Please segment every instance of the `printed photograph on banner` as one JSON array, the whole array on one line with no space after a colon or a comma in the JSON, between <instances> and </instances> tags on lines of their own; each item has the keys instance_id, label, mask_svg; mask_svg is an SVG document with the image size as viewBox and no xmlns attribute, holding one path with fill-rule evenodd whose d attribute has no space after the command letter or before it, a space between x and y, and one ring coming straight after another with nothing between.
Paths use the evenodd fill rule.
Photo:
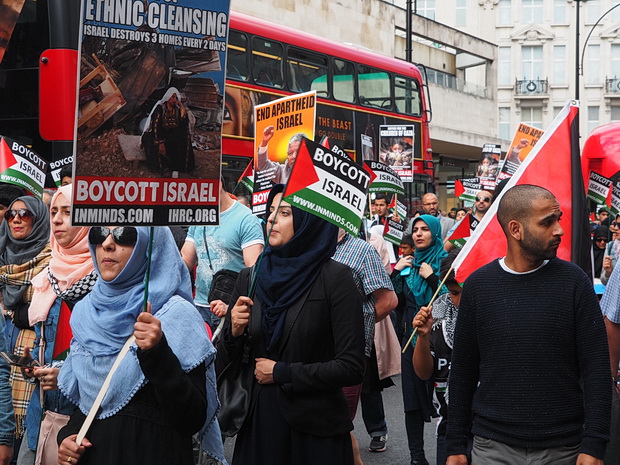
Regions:
<instances>
[{"instance_id":1,"label":"printed photograph on banner","mask_svg":"<svg viewBox=\"0 0 620 465\"><path fill-rule=\"evenodd\" d=\"M42 198L42 196L48 164L42 157L24 145L13 139L0 135L0 182L11 184L22 187L35 196Z\"/></svg>"},{"instance_id":2,"label":"printed photograph on banner","mask_svg":"<svg viewBox=\"0 0 620 465\"><path fill-rule=\"evenodd\" d=\"M398 174L390 167L380 162L372 161L364 161L364 167L371 177L371 182L369 188L369 192L382 193L389 193L403 195L405 194L403 182Z\"/></svg>"},{"instance_id":3,"label":"printed photograph on banner","mask_svg":"<svg viewBox=\"0 0 620 465\"><path fill-rule=\"evenodd\" d=\"M265 212L268 195L272 186L279 183L286 184L290 176L297 157L297 153L304 137L314 140L316 113L316 92L312 91L283 98L256 106L254 115L255 127L254 178L254 185L252 205L254 214L261 214Z\"/></svg>"},{"instance_id":4,"label":"printed photograph on banner","mask_svg":"<svg viewBox=\"0 0 620 465\"><path fill-rule=\"evenodd\" d=\"M404 232L404 224L400 223L388 218L385 224L384 234L383 235L385 240L389 242L398 246L401 244Z\"/></svg>"},{"instance_id":5,"label":"printed photograph on banner","mask_svg":"<svg viewBox=\"0 0 620 465\"><path fill-rule=\"evenodd\" d=\"M501 170L498 175L496 181L498 182L513 175L521 164L532 150L545 131L523 123L520 123L517 129L502 165Z\"/></svg>"},{"instance_id":6,"label":"printed photograph on banner","mask_svg":"<svg viewBox=\"0 0 620 465\"><path fill-rule=\"evenodd\" d=\"M495 144L484 144L482 151L480 160L477 169L477 175L480 179L481 184L487 189L495 190L496 180L499 170L499 161L501 157L501 145Z\"/></svg>"},{"instance_id":7,"label":"printed photograph on banner","mask_svg":"<svg viewBox=\"0 0 620 465\"><path fill-rule=\"evenodd\" d=\"M2 63L6 49L6 47L10 40L14 29L24 5L25 0L0 0L0 63Z\"/></svg>"},{"instance_id":8,"label":"printed photograph on banner","mask_svg":"<svg viewBox=\"0 0 620 465\"><path fill-rule=\"evenodd\" d=\"M111 224L172 225L217 224L219 216L219 184L221 169L221 139L229 8L229 0L198 0L111 2L82 0L77 127L75 162L73 225Z\"/></svg>"},{"instance_id":9,"label":"printed photograph on banner","mask_svg":"<svg viewBox=\"0 0 620 465\"><path fill-rule=\"evenodd\" d=\"M598 205L605 205L610 190L613 184L611 180L593 171L590 171L588 187L587 197Z\"/></svg>"},{"instance_id":10,"label":"printed photograph on banner","mask_svg":"<svg viewBox=\"0 0 620 465\"><path fill-rule=\"evenodd\" d=\"M334 152L306 138L303 138L298 151L296 161L284 192L284 198L290 204L319 217L344 229L351 234L357 235L361 224L362 217L366 204L366 194L370 183L371 175L342 151Z\"/></svg>"},{"instance_id":11,"label":"printed photograph on banner","mask_svg":"<svg viewBox=\"0 0 620 465\"><path fill-rule=\"evenodd\" d=\"M403 182L413 182L413 150L415 135L415 125L381 125L379 132L379 143L380 147L379 154L379 161L392 168L400 177Z\"/></svg>"},{"instance_id":12,"label":"printed photograph on banner","mask_svg":"<svg viewBox=\"0 0 620 465\"><path fill-rule=\"evenodd\" d=\"M374 151L373 140L371 136L364 134L360 134L362 151L362 161L375 160Z\"/></svg>"}]
</instances>

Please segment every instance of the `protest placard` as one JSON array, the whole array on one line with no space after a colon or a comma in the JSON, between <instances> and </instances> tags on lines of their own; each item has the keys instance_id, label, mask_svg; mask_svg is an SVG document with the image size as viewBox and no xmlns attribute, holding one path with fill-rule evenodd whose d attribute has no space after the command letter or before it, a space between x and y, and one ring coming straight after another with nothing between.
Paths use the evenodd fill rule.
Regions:
<instances>
[{"instance_id":1,"label":"protest placard","mask_svg":"<svg viewBox=\"0 0 620 465\"><path fill-rule=\"evenodd\" d=\"M499 169L499 161L501 157L501 145L493 144L484 144L482 151L480 160L477 169L477 176L480 180L481 184L485 190L493 191L495 189L496 181Z\"/></svg>"},{"instance_id":2,"label":"protest placard","mask_svg":"<svg viewBox=\"0 0 620 465\"><path fill-rule=\"evenodd\" d=\"M464 246L471 234L471 225L472 215L468 213L458 224L456 228L448 238L447 240L451 243L457 248L461 248Z\"/></svg>"},{"instance_id":3,"label":"protest placard","mask_svg":"<svg viewBox=\"0 0 620 465\"><path fill-rule=\"evenodd\" d=\"M402 182L413 182L413 150L415 135L415 125L381 125L379 132L379 142L380 148L379 161L392 168L399 176Z\"/></svg>"},{"instance_id":4,"label":"protest placard","mask_svg":"<svg viewBox=\"0 0 620 465\"><path fill-rule=\"evenodd\" d=\"M174 225L219 224L219 186L221 171L221 127L230 0L164 0L109 2L83 0L80 45L80 68L76 133L72 221L74 225Z\"/></svg>"},{"instance_id":5,"label":"protest placard","mask_svg":"<svg viewBox=\"0 0 620 465\"><path fill-rule=\"evenodd\" d=\"M383 235L385 240L395 245L400 246L403 237L404 229L404 224L396 222L389 218L386 221Z\"/></svg>"},{"instance_id":6,"label":"protest placard","mask_svg":"<svg viewBox=\"0 0 620 465\"><path fill-rule=\"evenodd\" d=\"M334 152L304 137L298 150L297 157L283 195L285 201L303 210L320 217L344 229L354 235L358 234L364 210L367 190L370 184L370 175L359 165L342 152Z\"/></svg>"},{"instance_id":7,"label":"protest placard","mask_svg":"<svg viewBox=\"0 0 620 465\"><path fill-rule=\"evenodd\" d=\"M396 200L396 211L399 217L404 219L407 218L407 211L406 207L403 203L398 200Z\"/></svg>"},{"instance_id":8,"label":"protest placard","mask_svg":"<svg viewBox=\"0 0 620 465\"><path fill-rule=\"evenodd\" d=\"M302 139L306 137L313 140L314 136L316 116L316 91L281 98L255 107L255 150L254 167L255 173L252 205L254 214L260 214L264 213L269 192L274 184L281 183L286 184L291 174Z\"/></svg>"},{"instance_id":9,"label":"protest placard","mask_svg":"<svg viewBox=\"0 0 620 465\"><path fill-rule=\"evenodd\" d=\"M611 189L612 185L612 181L609 179L593 171L590 171L588 187L587 198L593 201L598 205L606 204L606 200L609 194L609 190Z\"/></svg>"},{"instance_id":10,"label":"protest placard","mask_svg":"<svg viewBox=\"0 0 620 465\"><path fill-rule=\"evenodd\" d=\"M371 177L371 181L368 192L383 193L388 193L404 195L405 193L403 183L398 174L391 168L383 163L374 161L364 161L364 167Z\"/></svg>"},{"instance_id":11,"label":"protest placard","mask_svg":"<svg viewBox=\"0 0 620 465\"><path fill-rule=\"evenodd\" d=\"M477 194L482 188L479 178L469 178L465 179L455 180L455 196L461 200L465 201L474 202Z\"/></svg>"},{"instance_id":12,"label":"protest placard","mask_svg":"<svg viewBox=\"0 0 620 465\"><path fill-rule=\"evenodd\" d=\"M24 145L10 138L0 135L0 182L13 184L21 187L40 198L42 197L48 163L39 155Z\"/></svg>"},{"instance_id":13,"label":"protest placard","mask_svg":"<svg viewBox=\"0 0 620 465\"><path fill-rule=\"evenodd\" d=\"M612 188L611 205L611 211L614 216L620 215L620 181L618 181L613 184Z\"/></svg>"},{"instance_id":14,"label":"protest placard","mask_svg":"<svg viewBox=\"0 0 620 465\"><path fill-rule=\"evenodd\" d=\"M520 123L513 138L510 148L508 150L500 171L496 180L498 182L513 175L544 133L542 130L526 124Z\"/></svg>"},{"instance_id":15,"label":"protest placard","mask_svg":"<svg viewBox=\"0 0 620 465\"><path fill-rule=\"evenodd\" d=\"M0 63L2 62L7 46L11 38L15 25L16 25L25 2L25 0L2 0L0 3Z\"/></svg>"}]
</instances>

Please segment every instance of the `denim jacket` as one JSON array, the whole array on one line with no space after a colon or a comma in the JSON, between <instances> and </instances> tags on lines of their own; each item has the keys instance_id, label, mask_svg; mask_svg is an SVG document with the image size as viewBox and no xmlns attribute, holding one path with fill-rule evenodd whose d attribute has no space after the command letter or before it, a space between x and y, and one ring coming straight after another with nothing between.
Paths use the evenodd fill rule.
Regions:
<instances>
[{"instance_id":1,"label":"denim jacket","mask_svg":"<svg viewBox=\"0 0 620 465\"><path fill-rule=\"evenodd\" d=\"M0 359L0 445L7 445L12 447L14 442L16 425L15 424L12 400L12 389L9 381L10 367L4 360ZM5 320L4 316L0 315L0 351L8 351L7 342L5 335Z\"/></svg>"},{"instance_id":2,"label":"denim jacket","mask_svg":"<svg viewBox=\"0 0 620 465\"><path fill-rule=\"evenodd\" d=\"M40 322L35 325L36 338L33 353L33 357L38 360L41 337L41 327L44 323L44 335L46 343L43 361L39 360L42 365L46 364L51 365L62 299L57 298L49 311L48 316L45 322ZM38 383L33 393L27 410L26 425L26 433L29 449L34 451L37 447L39 431L42 418L42 411L40 401L40 387ZM69 415L74 411L75 407L59 390L45 391L44 398L45 410L50 410L62 414Z\"/></svg>"}]
</instances>

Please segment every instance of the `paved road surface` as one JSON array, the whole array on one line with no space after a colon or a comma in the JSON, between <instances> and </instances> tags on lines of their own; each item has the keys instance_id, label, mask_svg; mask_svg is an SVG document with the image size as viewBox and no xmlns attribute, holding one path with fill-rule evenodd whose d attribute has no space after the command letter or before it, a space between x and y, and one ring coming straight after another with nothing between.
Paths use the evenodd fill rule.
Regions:
<instances>
[{"instance_id":1,"label":"paved road surface","mask_svg":"<svg viewBox=\"0 0 620 465\"><path fill-rule=\"evenodd\" d=\"M386 417L389 431L388 436L387 451L380 453L372 453L367 450L371 439L366 432L362 421L360 408L354 423L356 436L360 445L362 459L365 465L410 465L410 460L405 429L401 387L400 386L400 377L394 377L395 386L383 391L383 397ZM435 453L435 424L434 419L430 424L426 424L425 431L425 449L427 459L431 465L435 465L436 460ZM225 445L226 456L230 461L235 440L228 440Z\"/></svg>"}]
</instances>

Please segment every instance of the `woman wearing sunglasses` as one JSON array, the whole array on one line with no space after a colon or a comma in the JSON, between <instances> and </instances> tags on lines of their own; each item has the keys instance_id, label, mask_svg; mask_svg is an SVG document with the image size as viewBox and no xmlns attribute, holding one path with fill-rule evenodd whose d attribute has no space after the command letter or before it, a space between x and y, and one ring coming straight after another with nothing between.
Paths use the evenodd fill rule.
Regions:
<instances>
[{"instance_id":1,"label":"woman wearing sunglasses","mask_svg":"<svg viewBox=\"0 0 620 465\"><path fill-rule=\"evenodd\" d=\"M25 437L21 444L17 465L33 465L35 461L35 453L42 458L42 463L54 463L57 456L57 447L56 438L47 434L51 426L50 418L54 418L54 428L65 421L73 410L73 405L57 389L57 376L68 351L71 334L69 322L71 311L77 301L81 300L92 288L97 278L88 246L88 228L70 226L72 185L67 185L58 189L51 201L50 216L51 235L50 237L51 259L47 268L32 280L34 291L29 311L29 323L34 326L37 337L32 355L40 363L40 367L24 370L25 375L35 378L37 383L28 406ZM39 435L43 410L48 420L44 425L44 431Z\"/></svg>"},{"instance_id":2,"label":"woman wearing sunglasses","mask_svg":"<svg viewBox=\"0 0 620 465\"><path fill-rule=\"evenodd\" d=\"M22 196L13 201L4 215L5 220L0 227L0 287L2 291L2 303L7 320L6 328L9 351L22 356L25 349L31 350L34 346L35 334L29 322L28 311L33 292L31 280L47 266L51 257L51 252L48 244L50 233L49 215L47 207L41 200L32 196ZM35 385L26 382L19 367L12 367L10 378L12 387L16 426L15 436L19 441L23 436L25 425L26 409Z\"/></svg>"},{"instance_id":3,"label":"woman wearing sunglasses","mask_svg":"<svg viewBox=\"0 0 620 465\"><path fill-rule=\"evenodd\" d=\"M148 257L149 228L119 227L92 227L89 233L89 248L100 277L90 293L74 306L71 318L72 340L69 355L59 374L58 383L60 391L77 406L68 423L58 434L59 447L58 461L61 465L90 464L132 465L139 463L193 465L192 435L200 430L204 450L213 458L224 461L221 437L215 416L218 405L213 366L215 351L208 338L204 322L193 305L189 274L168 228L155 228L148 288L149 312L142 313ZM122 360L93 423L80 446L75 442L76 436L120 350L131 335L137 337L128 354Z\"/></svg>"},{"instance_id":4,"label":"woman wearing sunglasses","mask_svg":"<svg viewBox=\"0 0 620 465\"><path fill-rule=\"evenodd\" d=\"M353 457L350 433L352 425L342 387L362 383L364 352L363 317L361 299L349 268L332 260L337 241L337 228L330 224L281 200L284 185L279 184L272 189L267 202L269 245L263 254L258 274L255 296L248 297L251 267L241 271L230 302L236 302L226 318L223 334L218 343L218 368L222 369L229 363L242 363L245 342L251 344L250 357L253 367L253 404L236 439L233 464L246 465L294 465L298 464L353 465Z\"/></svg>"}]
</instances>

